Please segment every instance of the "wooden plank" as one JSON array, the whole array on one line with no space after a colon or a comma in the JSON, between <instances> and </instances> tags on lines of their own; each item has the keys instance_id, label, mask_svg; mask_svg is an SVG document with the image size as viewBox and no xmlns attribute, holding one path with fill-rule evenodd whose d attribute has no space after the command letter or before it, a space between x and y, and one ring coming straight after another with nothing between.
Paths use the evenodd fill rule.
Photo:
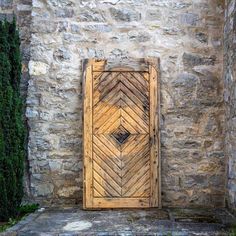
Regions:
<instances>
[{"instance_id":1,"label":"wooden plank","mask_svg":"<svg viewBox=\"0 0 236 236\"><path fill-rule=\"evenodd\" d=\"M120 156L117 155L110 150L106 145L106 143L101 142L101 141L97 135L93 135L93 140L94 142L101 151L111 158L114 163L120 168L121 168L121 163Z\"/></svg>"},{"instance_id":2,"label":"wooden plank","mask_svg":"<svg viewBox=\"0 0 236 236\"><path fill-rule=\"evenodd\" d=\"M127 111L121 108L120 111L121 109L121 118L122 116L125 121L126 119L126 123L127 122L136 130L137 134L147 134L148 130L146 127L140 126L138 122L126 112Z\"/></svg>"},{"instance_id":3,"label":"wooden plank","mask_svg":"<svg viewBox=\"0 0 236 236\"><path fill-rule=\"evenodd\" d=\"M121 181L122 183L121 179L122 181L120 174L120 170L118 173L109 166L109 158L108 161L104 158L101 155L101 157L94 152L93 155L93 161L96 162L97 165L107 172L110 177L115 180L118 184L119 185L121 186Z\"/></svg>"},{"instance_id":4,"label":"wooden plank","mask_svg":"<svg viewBox=\"0 0 236 236\"><path fill-rule=\"evenodd\" d=\"M133 109L135 113L141 117L145 122L145 123L149 125L149 109L148 109L145 107L140 108L140 106L139 106L132 101L127 95L122 92L121 91L121 96L120 96L122 99L127 105L128 106L132 109Z\"/></svg>"},{"instance_id":5,"label":"wooden plank","mask_svg":"<svg viewBox=\"0 0 236 236\"><path fill-rule=\"evenodd\" d=\"M94 177L93 181L93 185L94 195L92 196L97 197L105 197L103 196L108 197L112 197L112 195L105 189L99 184L101 183L98 183L98 182Z\"/></svg>"},{"instance_id":6,"label":"wooden plank","mask_svg":"<svg viewBox=\"0 0 236 236\"><path fill-rule=\"evenodd\" d=\"M116 105L120 98L120 94L119 92L120 90L120 86L117 86L113 91L113 92L108 95L106 101L99 101L93 109L93 118L94 122L96 122L107 113L109 109L113 108L115 106L116 108Z\"/></svg>"},{"instance_id":7,"label":"wooden plank","mask_svg":"<svg viewBox=\"0 0 236 236\"><path fill-rule=\"evenodd\" d=\"M118 148L111 142L110 141L107 137L110 135L97 134L96 137L100 139L99 140L107 146L111 151L113 153L117 156L119 157L120 155L120 149Z\"/></svg>"},{"instance_id":8,"label":"wooden plank","mask_svg":"<svg viewBox=\"0 0 236 236\"><path fill-rule=\"evenodd\" d=\"M103 169L94 161L93 162L93 168L94 172L93 178L96 179L101 186L108 191L109 189L109 193L113 196L121 196L121 184L118 183L117 180L112 178L113 177L109 175L107 171Z\"/></svg>"},{"instance_id":9,"label":"wooden plank","mask_svg":"<svg viewBox=\"0 0 236 236\"><path fill-rule=\"evenodd\" d=\"M105 103L106 99L106 97L110 94L108 93L113 93L113 89L117 86L118 86L120 82L119 83L120 79L119 81L119 76L117 77L113 80L109 81L111 82L109 83L105 86L99 89L97 89L94 91L93 98L93 102L95 106L99 101L104 101Z\"/></svg>"},{"instance_id":10,"label":"wooden plank","mask_svg":"<svg viewBox=\"0 0 236 236\"><path fill-rule=\"evenodd\" d=\"M151 196L150 197L150 206L153 207L157 207L159 204L159 189L158 182L159 178L158 174L159 162L158 164L159 152L159 138L158 131L159 133L158 121L159 117L158 110L158 100L157 73L156 68L152 65L149 66L149 70L150 78L149 76L150 86L150 137L151 141L150 156L150 188L151 186L150 192Z\"/></svg>"},{"instance_id":11,"label":"wooden plank","mask_svg":"<svg viewBox=\"0 0 236 236\"><path fill-rule=\"evenodd\" d=\"M114 197L120 197L121 195L121 188L120 188L116 186L115 187L111 185L112 181L111 182L109 176L105 173L105 176L102 176L103 173L104 175L104 172L100 173L98 172L100 168L95 165L95 167L97 168L93 169L93 185L94 183L97 189L99 183L101 189L103 189L103 191L102 193L104 197L109 197L107 196ZM98 184L96 184L97 182Z\"/></svg>"},{"instance_id":12,"label":"wooden plank","mask_svg":"<svg viewBox=\"0 0 236 236\"><path fill-rule=\"evenodd\" d=\"M120 104L120 105L122 108L122 110L126 112L130 117L132 119L138 124L139 124L140 128L142 128L143 131L147 133L149 132L149 126L140 115L135 112L134 111L132 106L132 108L127 105L123 100L122 98ZM133 124L132 122L131 124Z\"/></svg>"},{"instance_id":13,"label":"wooden plank","mask_svg":"<svg viewBox=\"0 0 236 236\"><path fill-rule=\"evenodd\" d=\"M103 159L105 159L104 162L106 162L107 165L111 168L121 177L121 170L111 157L105 153L100 149L99 148L96 144L93 144L93 148L94 152L98 155Z\"/></svg>"},{"instance_id":14,"label":"wooden plank","mask_svg":"<svg viewBox=\"0 0 236 236\"><path fill-rule=\"evenodd\" d=\"M98 82L100 83L95 83L94 86L94 90L96 90L100 91L105 90L106 87L113 82L119 82L120 80L120 73L118 72L110 72L112 73L108 73L108 75L103 77L104 76L100 77L102 79ZM104 72L104 74L107 74L107 72Z\"/></svg>"},{"instance_id":15,"label":"wooden plank","mask_svg":"<svg viewBox=\"0 0 236 236\"><path fill-rule=\"evenodd\" d=\"M94 123L95 128L94 129L94 133L99 134L111 134L114 130L118 128L120 124L120 119L121 113L120 109L118 109L114 112L111 112L114 110L110 110L109 115L106 120L102 120L101 125L100 124L99 126L97 121L95 125Z\"/></svg>"},{"instance_id":16,"label":"wooden plank","mask_svg":"<svg viewBox=\"0 0 236 236\"><path fill-rule=\"evenodd\" d=\"M133 185L134 187L135 185L139 180L144 175L148 172L148 176L150 171L150 166L149 162L145 162L147 163L139 170L138 171L132 178L128 180L127 179L123 180L125 181L124 183L122 178L122 193L124 196L126 192L129 191L130 187L131 189Z\"/></svg>"},{"instance_id":17,"label":"wooden plank","mask_svg":"<svg viewBox=\"0 0 236 236\"><path fill-rule=\"evenodd\" d=\"M83 184L84 190L83 207L86 208L91 208L92 206L93 191L92 190L92 180L93 176L92 169L92 128L92 89L93 91L92 84L92 67L91 65L86 67L85 72L85 77L83 85L83 92L84 90L83 99L83 110L84 114L83 125L83 146L84 166L83 170L84 178Z\"/></svg>"},{"instance_id":18,"label":"wooden plank","mask_svg":"<svg viewBox=\"0 0 236 236\"><path fill-rule=\"evenodd\" d=\"M106 78L112 73L108 72L93 72L93 79L94 77L93 82L93 88L95 91L97 87L102 81L106 80Z\"/></svg>"},{"instance_id":19,"label":"wooden plank","mask_svg":"<svg viewBox=\"0 0 236 236\"><path fill-rule=\"evenodd\" d=\"M127 162L122 170L122 178L125 179L127 178L128 179L132 177L136 172L138 170L148 161L149 161L150 156L149 151L149 145L145 145L138 153L131 153L128 155L134 157L132 158Z\"/></svg>"},{"instance_id":20,"label":"wooden plank","mask_svg":"<svg viewBox=\"0 0 236 236\"><path fill-rule=\"evenodd\" d=\"M130 72L129 74L135 78L133 79L136 79L145 89L145 90L149 91L149 75L148 73L136 72Z\"/></svg>"},{"instance_id":21,"label":"wooden plank","mask_svg":"<svg viewBox=\"0 0 236 236\"><path fill-rule=\"evenodd\" d=\"M93 208L145 208L149 207L149 198L94 198L93 201Z\"/></svg>"},{"instance_id":22,"label":"wooden plank","mask_svg":"<svg viewBox=\"0 0 236 236\"><path fill-rule=\"evenodd\" d=\"M137 90L142 92L143 95L148 98L149 96L149 88L145 85L141 84L138 78L140 77L136 76L135 78L135 73L122 73L123 79L124 82L124 77L126 79L124 83L126 83L126 81L130 81L128 82L133 85Z\"/></svg>"},{"instance_id":23,"label":"wooden plank","mask_svg":"<svg viewBox=\"0 0 236 236\"><path fill-rule=\"evenodd\" d=\"M123 158L125 162L126 165L130 160L130 158L128 158L128 156L135 148L135 153L136 153L144 147L142 146L149 142L149 138L148 135L133 135L134 137L130 143L129 141L129 145L128 145L123 149L122 150L122 156L126 158Z\"/></svg>"},{"instance_id":24,"label":"wooden plank","mask_svg":"<svg viewBox=\"0 0 236 236\"><path fill-rule=\"evenodd\" d=\"M131 92L129 88L128 88L122 84L121 85L121 91L128 97L142 110L144 110L145 107L145 110L149 111L149 101L142 102L135 94Z\"/></svg>"},{"instance_id":25,"label":"wooden plank","mask_svg":"<svg viewBox=\"0 0 236 236\"><path fill-rule=\"evenodd\" d=\"M149 102L149 97L148 95L143 93L144 92L139 90L132 84L134 83L132 83L123 76L122 78L121 76L121 82L124 86L128 88L128 91L127 96L131 96L131 94L135 95L140 101L143 106L146 106Z\"/></svg>"},{"instance_id":26,"label":"wooden plank","mask_svg":"<svg viewBox=\"0 0 236 236\"><path fill-rule=\"evenodd\" d=\"M135 184L130 187L126 193L122 194L123 197L141 197L143 195L147 197L150 193L149 194L150 182L150 174L148 170L146 173L142 175L142 176Z\"/></svg>"}]
</instances>

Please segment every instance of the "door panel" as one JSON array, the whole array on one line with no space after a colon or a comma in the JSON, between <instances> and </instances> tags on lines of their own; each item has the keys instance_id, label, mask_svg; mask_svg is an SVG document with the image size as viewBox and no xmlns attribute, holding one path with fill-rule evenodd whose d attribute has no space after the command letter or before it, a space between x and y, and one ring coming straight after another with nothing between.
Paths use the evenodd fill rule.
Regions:
<instances>
[{"instance_id":1,"label":"door panel","mask_svg":"<svg viewBox=\"0 0 236 236\"><path fill-rule=\"evenodd\" d=\"M157 72L153 65L147 62L147 71L135 71L125 68L121 68L108 71L105 70L105 62L91 60L87 65L85 72L84 97L84 208L108 208L131 207L154 207L160 205L159 193L160 192L158 159L159 155L158 114L158 93Z\"/></svg>"}]
</instances>

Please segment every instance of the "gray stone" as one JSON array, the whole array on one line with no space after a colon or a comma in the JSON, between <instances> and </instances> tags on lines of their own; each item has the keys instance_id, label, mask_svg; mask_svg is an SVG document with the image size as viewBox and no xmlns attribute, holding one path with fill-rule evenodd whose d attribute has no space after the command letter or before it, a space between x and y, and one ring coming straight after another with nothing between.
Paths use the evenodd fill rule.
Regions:
<instances>
[{"instance_id":1,"label":"gray stone","mask_svg":"<svg viewBox=\"0 0 236 236\"><path fill-rule=\"evenodd\" d=\"M174 87L179 87L184 88L189 87L187 88L194 87L197 85L198 81L198 77L196 75L189 73L185 72L180 74L179 74L176 80L173 81L172 84Z\"/></svg>"},{"instance_id":2,"label":"gray stone","mask_svg":"<svg viewBox=\"0 0 236 236\"><path fill-rule=\"evenodd\" d=\"M150 35L146 32L142 32L132 31L128 33L129 39L132 41L142 42L146 42L150 40Z\"/></svg>"},{"instance_id":3,"label":"gray stone","mask_svg":"<svg viewBox=\"0 0 236 236\"><path fill-rule=\"evenodd\" d=\"M124 9L110 8L110 13L113 19L119 22L126 22L139 21L141 18L141 13L138 12L130 9Z\"/></svg>"},{"instance_id":4,"label":"gray stone","mask_svg":"<svg viewBox=\"0 0 236 236\"><path fill-rule=\"evenodd\" d=\"M103 12L100 12L95 10L89 9L91 10L83 10L83 11L79 13L79 21L84 22L104 22L104 17L102 13Z\"/></svg>"},{"instance_id":5,"label":"gray stone","mask_svg":"<svg viewBox=\"0 0 236 236\"><path fill-rule=\"evenodd\" d=\"M35 192L34 194L39 196L40 198L40 196L45 197L51 195L53 192L54 187L53 184L49 183L36 183L38 184L34 186L33 189Z\"/></svg>"},{"instance_id":6,"label":"gray stone","mask_svg":"<svg viewBox=\"0 0 236 236\"><path fill-rule=\"evenodd\" d=\"M0 0L0 7L6 9L7 8L11 8L13 3L13 0Z\"/></svg>"},{"instance_id":7,"label":"gray stone","mask_svg":"<svg viewBox=\"0 0 236 236\"><path fill-rule=\"evenodd\" d=\"M70 60L71 58L70 52L65 48L60 48L56 50L53 54L53 55L55 59L55 60L59 61Z\"/></svg>"},{"instance_id":8,"label":"gray stone","mask_svg":"<svg viewBox=\"0 0 236 236\"><path fill-rule=\"evenodd\" d=\"M199 20L199 16L197 14L193 13L183 13L185 14L181 14L180 17L180 23L185 25L196 26Z\"/></svg>"},{"instance_id":9,"label":"gray stone","mask_svg":"<svg viewBox=\"0 0 236 236\"><path fill-rule=\"evenodd\" d=\"M63 18L72 18L74 15L74 10L70 8L64 8L62 9L57 9L55 12L56 17Z\"/></svg>"},{"instance_id":10,"label":"gray stone","mask_svg":"<svg viewBox=\"0 0 236 236\"><path fill-rule=\"evenodd\" d=\"M0 11L0 21L6 20L10 22L13 20L13 14L9 13L1 13Z\"/></svg>"},{"instance_id":11,"label":"gray stone","mask_svg":"<svg viewBox=\"0 0 236 236\"><path fill-rule=\"evenodd\" d=\"M146 20L154 21L158 21L161 20L161 15L162 17L161 11L155 10L147 10L146 13Z\"/></svg>"},{"instance_id":12,"label":"gray stone","mask_svg":"<svg viewBox=\"0 0 236 236\"><path fill-rule=\"evenodd\" d=\"M216 56L212 55L214 56L207 56L207 57L202 55L194 54L184 53L183 56L183 61L184 65L188 67L192 67L200 65L214 65L216 61Z\"/></svg>"},{"instance_id":13,"label":"gray stone","mask_svg":"<svg viewBox=\"0 0 236 236\"><path fill-rule=\"evenodd\" d=\"M202 43L207 43L208 41L208 35L204 33L200 32L199 32L197 33L196 34L196 39Z\"/></svg>"},{"instance_id":14,"label":"gray stone","mask_svg":"<svg viewBox=\"0 0 236 236\"><path fill-rule=\"evenodd\" d=\"M156 209L142 210L144 209L128 210L120 210L106 211L102 210L96 211L84 211L75 207L71 208L58 208L56 209L47 209L42 212L37 212L27 217L24 221L19 223L13 228L7 231L12 233L17 232L17 235L21 236L30 235L38 235L45 236L49 235L70 236L84 235L93 236L91 235L108 236L123 235L128 236L155 235L159 236L168 234L179 236L197 235L220 236L228 236L230 229L235 222L235 217L224 209L201 208L193 209L184 208Z\"/></svg>"}]
</instances>

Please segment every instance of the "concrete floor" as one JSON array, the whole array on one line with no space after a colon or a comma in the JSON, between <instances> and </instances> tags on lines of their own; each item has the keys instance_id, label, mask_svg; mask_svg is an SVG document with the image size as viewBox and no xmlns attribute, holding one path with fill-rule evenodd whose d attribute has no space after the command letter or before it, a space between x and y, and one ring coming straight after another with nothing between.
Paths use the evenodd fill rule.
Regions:
<instances>
[{"instance_id":1,"label":"concrete floor","mask_svg":"<svg viewBox=\"0 0 236 236\"><path fill-rule=\"evenodd\" d=\"M228 236L230 228L236 223L236 219L225 209L146 209L118 210L85 211L80 208L65 208L61 209L47 209L41 212L36 212L30 215L13 227L9 229L5 235L32 236L56 236L96 235L100 236L117 235L127 236L136 235L140 236L163 235L169 236L210 235Z\"/></svg>"}]
</instances>

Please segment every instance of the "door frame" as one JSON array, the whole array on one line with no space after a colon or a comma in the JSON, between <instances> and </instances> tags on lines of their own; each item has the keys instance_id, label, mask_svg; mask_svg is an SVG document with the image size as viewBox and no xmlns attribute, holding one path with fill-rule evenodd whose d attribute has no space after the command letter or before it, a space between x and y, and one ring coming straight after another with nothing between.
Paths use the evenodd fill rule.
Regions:
<instances>
[{"instance_id":1,"label":"door frame","mask_svg":"<svg viewBox=\"0 0 236 236\"><path fill-rule=\"evenodd\" d=\"M123 69L131 71L144 71L149 72L150 78L150 101L153 103L150 103L150 134L153 138L150 139L151 144L150 153L151 151L150 160L150 171L151 175L150 182L150 188L151 194L149 203L144 203L144 207L157 207L161 208L161 166L160 143L160 69L160 62L159 58L150 57L152 58L145 58L121 60L88 59L82 60L82 68L83 74L82 83L83 105L83 209L90 209L97 208L93 206L92 185L93 178L92 171L92 139L93 131L92 129L93 125L92 108L93 110L92 102L93 86L92 88L93 73L94 71L99 72L121 70ZM108 203L107 208L111 208ZM156 98L157 99L151 99L151 97ZM127 205L127 208L132 206ZM152 186L158 186L155 188Z\"/></svg>"}]
</instances>

